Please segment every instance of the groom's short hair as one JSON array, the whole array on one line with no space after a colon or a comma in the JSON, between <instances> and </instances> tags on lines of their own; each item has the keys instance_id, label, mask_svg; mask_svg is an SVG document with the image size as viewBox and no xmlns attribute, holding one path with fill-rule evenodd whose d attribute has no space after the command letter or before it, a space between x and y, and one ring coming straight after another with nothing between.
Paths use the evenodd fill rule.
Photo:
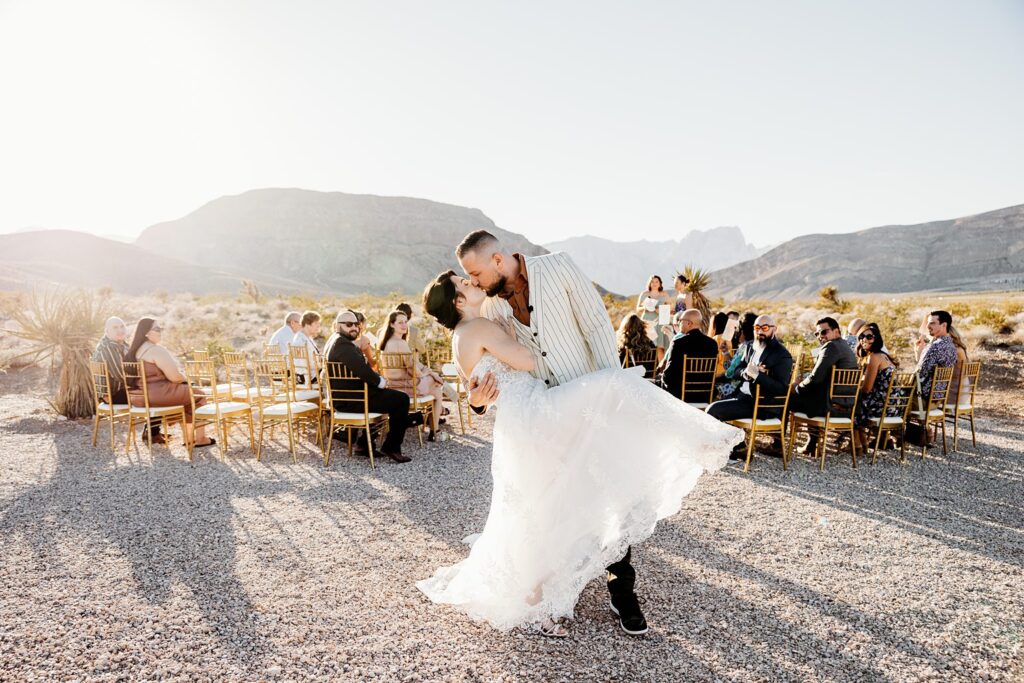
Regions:
<instances>
[{"instance_id":1,"label":"groom's short hair","mask_svg":"<svg viewBox=\"0 0 1024 683\"><path fill-rule=\"evenodd\" d=\"M499 242L497 238L487 231L482 229L470 232L456 248L456 254L457 258L461 259L467 254L478 250L486 246L497 246Z\"/></svg>"}]
</instances>

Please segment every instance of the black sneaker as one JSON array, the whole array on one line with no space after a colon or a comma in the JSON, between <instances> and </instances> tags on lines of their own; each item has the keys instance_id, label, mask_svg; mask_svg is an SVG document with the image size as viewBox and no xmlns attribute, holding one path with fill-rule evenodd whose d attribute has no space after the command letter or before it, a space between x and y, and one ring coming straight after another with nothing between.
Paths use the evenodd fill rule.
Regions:
<instances>
[{"instance_id":1,"label":"black sneaker","mask_svg":"<svg viewBox=\"0 0 1024 683\"><path fill-rule=\"evenodd\" d=\"M612 611L619 619L620 625L624 632L631 635L641 635L647 633L649 629L645 618L640 608L638 598L634 592L610 596L610 607Z\"/></svg>"}]
</instances>

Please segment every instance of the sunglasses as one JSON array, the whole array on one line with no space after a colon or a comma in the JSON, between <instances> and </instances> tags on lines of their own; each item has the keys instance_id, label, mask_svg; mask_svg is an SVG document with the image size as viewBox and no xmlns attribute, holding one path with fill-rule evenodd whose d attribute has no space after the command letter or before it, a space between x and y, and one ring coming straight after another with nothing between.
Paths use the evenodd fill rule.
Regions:
<instances>
[{"instance_id":1,"label":"sunglasses","mask_svg":"<svg viewBox=\"0 0 1024 683\"><path fill-rule=\"evenodd\" d=\"M772 325L755 325L753 329L756 331L768 331L774 328L776 326Z\"/></svg>"},{"instance_id":2,"label":"sunglasses","mask_svg":"<svg viewBox=\"0 0 1024 683\"><path fill-rule=\"evenodd\" d=\"M343 321L338 323L339 326L347 327L351 327L356 326L360 323L356 322L345 322Z\"/></svg>"},{"instance_id":3,"label":"sunglasses","mask_svg":"<svg viewBox=\"0 0 1024 683\"><path fill-rule=\"evenodd\" d=\"M874 340L875 336L872 334L862 334L858 336L859 341L860 340Z\"/></svg>"},{"instance_id":4,"label":"sunglasses","mask_svg":"<svg viewBox=\"0 0 1024 683\"><path fill-rule=\"evenodd\" d=\"M826 336L830 331L830 329L818 329L813 332L814 336L821 337Z\"/></svg>"}]
</instances>

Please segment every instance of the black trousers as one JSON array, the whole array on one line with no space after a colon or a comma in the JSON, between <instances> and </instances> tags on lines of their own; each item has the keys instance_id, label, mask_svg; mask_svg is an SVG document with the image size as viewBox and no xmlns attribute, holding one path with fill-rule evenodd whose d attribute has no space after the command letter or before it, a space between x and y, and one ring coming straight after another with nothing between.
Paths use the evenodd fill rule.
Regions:
<instances>
[{"instance_id":1,"label":"black trousers","mask_svg":"<svg viewBox=\"0 0 1024 683\"><path fill-rule=\"evenodd\" d=\"M409 425L409 413L410 397L402 391L390 389L383 389L370 394L368 401L368 407L370 412L386 413L389 418L389 427L387 436L381 445L382 450L392 453L401 453L401 448L405 433ZM367 441L366 430L362 430L357 442L361 447L366 447ZM362 410L361 406L354 408L350 405L345 407L339 407L338 410Z\"/></svg>"},{"instance_id":2,"label":"black trousers","mask_svg":"<svg viewBox=\"0 0 1024 683\"><path fill-rule=\"evenodd\" d=\"M631 564L631 547L629 547L624 557L618 561L608 566L607 569L610 575L608 578L608 590L613 595L631 594L634 590L636 575L635 571Z\"/></svg>"},{"instance_id":3,"label":"black trousers","mask_svg":"<svg viewBox=\"0 0 1024 683\"><path fill-rule=\"evenodd\" d=\"M711 403L706 410L707 414L721 421L726 421L752 417L754 410L754 398L747 395L738 390L732 397ZM766 409L762 408L759 412L759 419L780 418L781 409Z\"/></svg>"}]
</instances>

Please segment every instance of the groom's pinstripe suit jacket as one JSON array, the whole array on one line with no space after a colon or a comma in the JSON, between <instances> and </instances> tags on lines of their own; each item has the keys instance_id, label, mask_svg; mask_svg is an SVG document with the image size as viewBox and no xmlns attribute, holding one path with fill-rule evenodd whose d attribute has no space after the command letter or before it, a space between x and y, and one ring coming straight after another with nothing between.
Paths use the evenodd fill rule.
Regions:
<instances>
[{"instance_id":1,"label":"groom's pinstripe suit jacket","mask_svg":"<svg viewBox=\"0 0 1024 683\"><path fill-rule=\"evenodd\" d=\"M506 319L514 330L518 341L531 350L535 361L534 376L554 386L600 369L620 367L616 348L615 333L602 300L590 280L563 251L546 255L524 258L529 290L530 326L523 325L516 319L508 302L498 297L488 298L483 308L483 315L492 320Z\"/></svg>"}]
</instances>

